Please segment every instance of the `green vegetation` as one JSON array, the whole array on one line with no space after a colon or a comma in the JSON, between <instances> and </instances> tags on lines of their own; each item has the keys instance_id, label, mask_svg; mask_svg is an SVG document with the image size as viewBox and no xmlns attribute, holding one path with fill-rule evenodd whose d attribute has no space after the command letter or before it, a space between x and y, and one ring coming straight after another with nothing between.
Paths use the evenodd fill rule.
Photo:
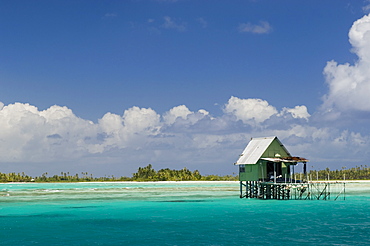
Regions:
<instances>
[{"instance_id":1,"label":"green vegetation","mask_svg":"<svg viewBox=\"0 0 370 246\"><path fill-rule=\"evenodd\" d=\"M234 181L238 180L238 176L226 175L227 176L209 175L201 175L198 170L192 171L186 168L179 170L172 170L168 168L157 170L159 171L154 170L151 164L150 164L145 167L139 167L137 172L133 173L132 177L114 177L114 175L102 177L93 177L93 175L86 172L79 174L72 175L68 172L62 172L58 175L49 176L48 173L44 173L40 176L34 177L29 176L24 173L0 173L0 182L89 182L93 181L97 182L110 181ZM353 168L347 169L344 167L340 170L331 170L327 168L323 170L312 170L307 173L311 180L328 180L328 176L330 180L343 180L344 176L346 180L370 180L370 167L360 165L360 167L357 166Z\"/></svg>"},{"instance_id":2,"label":"green vegetation","mask_svg":"<svg viewBox=\"0 0 370 246\"><path fill-rule=\"evenodd\" d=\"M229 181L238 180L237 176L228 175L224 176L212 175L202 176L198 170L191 171L186 168L179 170L172 170L168 168L157 171L154 170L151 164L143 168L139 167L138 172L133 174L132 180L137 181Z\"/></svg>"},{"instance_id":3,"label":"green vegetation","mask_svg":"<svg viewBox=\"0 0 370 246\"><path fill-rule=\"evenodd\" d=\"M347 169L343 166L341 170L331 170L327 168L323 170L312 170L308 172L308 176L313 180L327 180L328 178L331 180L343 180L345 176L346 181L347 180L370 180L370 167L367 167L367 165L363 166L362 165L359 167L357 166L353 168Z\"/></svg>"},{"instance_id":4,"label":"green vegetation","mask_svg":"<svg viewBox=\"0 0 370 246\"><path fill-rule=\"evenodd\" d=\"M23 173L10 173L6 174L4 173L0 173L0 182L78 182L101 181L122 181L131 180L131 179L126 177L116 178L114 176L94 178L92 174L89 175L87 172L82 172L81 175L77 174L73 175L70 175L69 172L67 173L62 172L61 175L58 175L48 176L48 173L44 173L40 176L34 177L29 176L22 172Z\"/></svg>"},{"instance_id":5,"label":"green vegetation","mask_svg":"<svg viewBox=\"0 0 370 246\"><path fill-rule=\"evenodd\" d=\"M226 175L227 176L210 175L202 176L198 170L191 171L186 168L179 170L172 170L168 168L157 171L154 170L150 163L147 167L139 167L137 172L132 175L132 177L116 177L112 176L98 177L93 177L93 175L86 172L82 172L80 176L79 174L71 175L69 172L65 173L63 172L59 175L48 176L48 173L44 173L40 176L34 177L29 176L24 173L0 173L0 182L89 182L93 181L97 182L110 181L231 181L238 180L238 176Z\"/></svg>"}]
</instances>

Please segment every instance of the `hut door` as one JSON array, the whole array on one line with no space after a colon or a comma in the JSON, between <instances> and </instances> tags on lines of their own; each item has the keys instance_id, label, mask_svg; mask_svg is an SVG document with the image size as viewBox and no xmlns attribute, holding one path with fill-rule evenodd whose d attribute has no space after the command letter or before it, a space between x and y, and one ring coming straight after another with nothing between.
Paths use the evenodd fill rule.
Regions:
<instances>
[{"instance_id":1,"label":"hut door","mask_svg":"<svg viewBox=\"0 0 370 246\"><path fill-rule=\"evenodd\" d=\"M266 164L266 175L268 180L271 179L273 179L274 171L274 163L270 161L269 160Z\"/></svg>"},{"instance_id":2,"label":"hut door","mask_svg":"<svg viewBox=\"0 0 370 246\"><path fill-rule=\"evenodd\" d=\"M280 162L276 162L276 163L268 161L266 165L267 178L272 180L274 176L274 171L276 171L276 175L278 178L281 174L282 176L282 163ZM275 168L274 166L275 164Z\"/></svg>"},{"instance_id":3,"label":"hut door","mask_svg":"<svg viewBox=\"0 0 370 246\"><path fill-rule=\"evenodd\" d=\"M283 163L280 162L276 163L276 175L282 177L282 164Z\"/></svg>"}]
</instances>

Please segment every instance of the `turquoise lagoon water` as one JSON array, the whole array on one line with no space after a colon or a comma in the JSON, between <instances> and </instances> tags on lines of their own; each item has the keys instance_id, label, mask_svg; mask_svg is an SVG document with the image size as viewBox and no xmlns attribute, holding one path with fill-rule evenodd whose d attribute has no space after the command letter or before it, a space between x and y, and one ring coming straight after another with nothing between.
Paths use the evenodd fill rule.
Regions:
<instances>
[{"instance_id":1,"label":"turquoise lagoon water","mask_svg":"<svg viewBox=\"0 0 370 246\"><path fill-rule=\"evenodd\" d=\"M158 183L60 183L38 184L34 183L16 184L0 184L0 245L7 245L370 245L370 183L347 183L346 200L329 201L305 200L291 200L287 201L244 199L239 199L239 184L235 182L194 182Z\"/></svg>"}]
</instances>

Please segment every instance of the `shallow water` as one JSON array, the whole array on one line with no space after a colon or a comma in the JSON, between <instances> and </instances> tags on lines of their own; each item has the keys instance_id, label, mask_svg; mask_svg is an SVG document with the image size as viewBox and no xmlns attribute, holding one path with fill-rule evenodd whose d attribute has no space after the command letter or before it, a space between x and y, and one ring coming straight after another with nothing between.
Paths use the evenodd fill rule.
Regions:
<instances>
[{"instance_id":1,"label":"shallow water","mask_svg":"<svg viewBox=\"0 0 370 246\"><path fill-rule=\"evenodd\" d=\"M0 184L0 227L1 245L174 245L337 245L370 245L370 183L355 183L347 184L346 200L329 201L305 200L276 201L272 200L239 199L239 184L235 182L176 182L174 183L104 183Z\"/></svg>"}]
</instances>

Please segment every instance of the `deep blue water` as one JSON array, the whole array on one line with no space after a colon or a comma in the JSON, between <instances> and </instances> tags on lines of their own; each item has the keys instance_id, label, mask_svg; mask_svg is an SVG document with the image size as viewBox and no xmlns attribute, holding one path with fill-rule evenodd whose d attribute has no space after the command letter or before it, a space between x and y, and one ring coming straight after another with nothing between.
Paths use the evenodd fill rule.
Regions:
<instances>
[{"instance_id":1,"label":"deep blue water","mask_svg":"<svg viewBox=\"0 0 370 246\"><path fill-rule=\"evenodd\" d=\"M7 245L370 245L370 183L347 184L346 200L328 201L306 200L293 200L287 201L244 199L239 198L239 184L230 182L196 183L179 183L112 183L0 184L0 245Z\"/></svg>"}]
</instances>

